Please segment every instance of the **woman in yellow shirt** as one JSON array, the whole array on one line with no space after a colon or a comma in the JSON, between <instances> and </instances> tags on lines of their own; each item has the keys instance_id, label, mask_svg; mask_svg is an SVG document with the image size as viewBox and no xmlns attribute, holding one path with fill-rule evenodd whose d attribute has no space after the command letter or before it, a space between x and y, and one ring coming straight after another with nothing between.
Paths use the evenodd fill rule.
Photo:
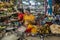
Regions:
<instances>
[{"instance_id":1,"label":"woman in yellow shirt","mask_svg":"<svg viewBox=\"0 0 60 40\"><path fill-rule=\"evenodd\" d=\"M35 20L35 16L30 13L30 9L26 9L24 12L25 14L24 15L24 19L23 17L24 21L24 24L28 23L26 24L28 24L27 27L26 32L29 33L35 33L36 29L32 27L34 26L32 24Z\"/></svg>"},{"instance_id":2,"label":"woman in yellow shirt","mask_svg":"<svg viewBox=\"0 0 60 40\"><path fill-rule=\"evenodd\" d=\"M23 12L25 13L24 16L23 20L24 18L24 23L29 22L27 23L31 22L34 22L35 20L35 16L30 13L30 9L27 9Z\"/></svg>"}]
</instances>

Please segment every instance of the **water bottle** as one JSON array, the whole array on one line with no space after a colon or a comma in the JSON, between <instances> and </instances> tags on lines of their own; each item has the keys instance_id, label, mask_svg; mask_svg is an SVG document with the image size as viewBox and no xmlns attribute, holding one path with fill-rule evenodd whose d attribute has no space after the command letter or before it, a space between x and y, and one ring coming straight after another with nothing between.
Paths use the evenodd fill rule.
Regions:
<instances>
[{"instance_id":1,"label":"water bottle","mask_svg":"<svg viewBox=\"0 0 60 40\"><path fill-rule=\"evenodd\" d=\"M44 40L44 37L42 35L40 40Z\"/></svg>"}]
</instances>

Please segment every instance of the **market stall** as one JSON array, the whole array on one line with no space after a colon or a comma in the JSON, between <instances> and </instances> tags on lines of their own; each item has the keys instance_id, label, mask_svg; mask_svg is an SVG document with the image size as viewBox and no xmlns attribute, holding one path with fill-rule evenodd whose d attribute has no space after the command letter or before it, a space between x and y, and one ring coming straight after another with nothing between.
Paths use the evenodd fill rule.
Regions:
<instances>
[{"instance_id":1,"label":"market stall","mask_svg":"<svg viewBox=\"0 0 60 40\"><path fill-rule=\"evenodd\" d=\"M39 39L44 40L46 36L46 39L48 35L49 36L52 34L60 34L60 24L59 26L60 22L59 23L55 23L55 21L58 17L55 18L54 14L53 16L52 13L52 3L51 5L52 1L50 0L44 0L46 1L42 0L32 0L34 1L30 0L16 0L18 1L14 0L1 0L0 3L0 34L3 34L1 35L0 36L0 38L3 40L5 40L3 39L7 40L8 40L8 38L9 36L10 39L15 40L21 40L25 39L26 40L27 37L37 37L35 38L39 37ZM58 4L56 4L54 5L55 9L55 13L57 13L58 12L59 14L59 9L60 5ZM4 38L7 38L7 39L6 39ZM13 37L10 37L11 36Z\"/></svg>"}]
</instances>

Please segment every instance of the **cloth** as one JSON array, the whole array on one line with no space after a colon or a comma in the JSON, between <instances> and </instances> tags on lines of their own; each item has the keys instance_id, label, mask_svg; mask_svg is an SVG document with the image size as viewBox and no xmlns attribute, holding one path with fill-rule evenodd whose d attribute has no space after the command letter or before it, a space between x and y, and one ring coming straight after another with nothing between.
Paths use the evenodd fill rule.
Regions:
<instances>
[{"instance_id":1,"label":"cloth","mask_svg":"<svg viewBox=\"0 0 60 40\"><path fill-rule=\"evenodd\" d=\"M56 15L56 19L60 20L60 15Z\"/></svg>"}]
</instances>

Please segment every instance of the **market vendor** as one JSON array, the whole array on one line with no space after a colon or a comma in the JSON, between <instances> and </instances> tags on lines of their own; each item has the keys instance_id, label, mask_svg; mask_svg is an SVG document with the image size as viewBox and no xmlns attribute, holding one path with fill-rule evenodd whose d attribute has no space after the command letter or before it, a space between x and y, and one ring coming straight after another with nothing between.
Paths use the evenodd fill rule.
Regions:
<instances>
[{"instance_id":1,"label":"market vendor","mask_svg":"<svg viewBox=\"0 0 60 40\"><path fill-rule=\"evenodd\" d=\"M23 19L23 14L24 16L23 10L24 9L20 8L18 10L18 20L22 21Z\"/></svg>"},{"instance_id":2,"label":"market vendor","mask_svg":"<svg viewBox=\"0 0 60 40\"><path fill-rule=\"evenodd\" d=\"M30 13L30 9L28 7L24 12L25 16L24 14L24 23L29 22L27 23L31 22L34 22L35 20L35 16L34 15Z\"/></svg>"},{"instance_id":3,"label":"market vendor","mask_svg":"<svg viewBox=\"0 0 60 40\"><path fill-rule=\"evenodd\" d=\"M23 22L23 15L24 17L23 9L21 8L19 8L17 13L18 15L18 19L21 26Z\"/></svg>"}]
</instances>

